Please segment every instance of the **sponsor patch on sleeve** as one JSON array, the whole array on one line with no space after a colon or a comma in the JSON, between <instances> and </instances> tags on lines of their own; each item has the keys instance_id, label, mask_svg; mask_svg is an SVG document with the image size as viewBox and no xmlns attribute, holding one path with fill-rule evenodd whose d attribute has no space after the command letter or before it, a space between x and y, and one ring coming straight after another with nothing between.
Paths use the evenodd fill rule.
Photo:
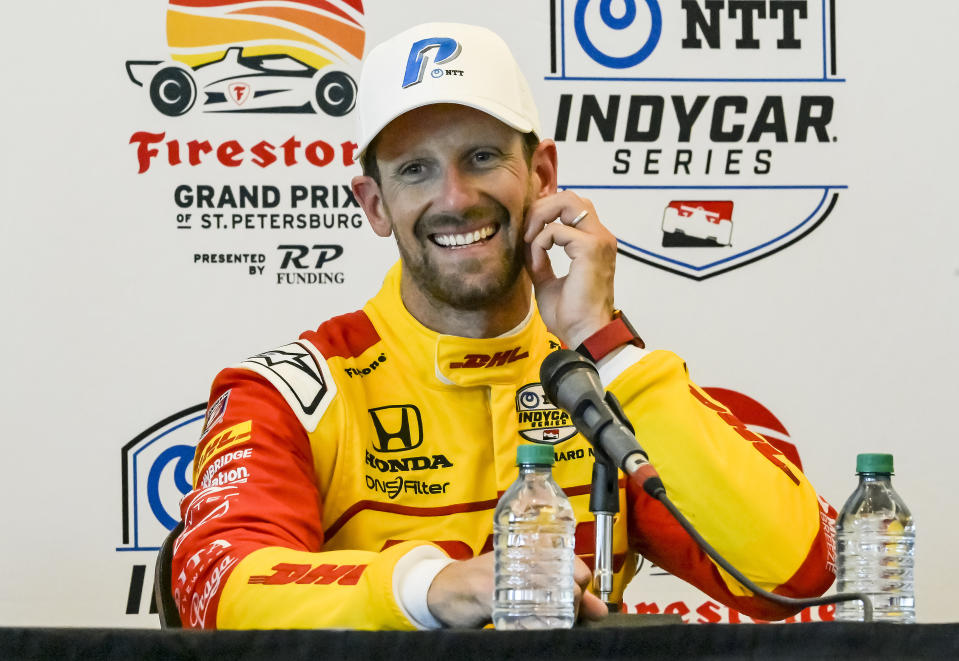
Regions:
<instances>
[{"instance_id":1,"label":"sponsor patch on sleeve","mask_svg":"<svg viewBox=\"0 0 959 661\"><path fill-rule=\"evenodd\" d=\"M254 356L240 363L237 367L253 371L267 379L283 396L308 433L315 430L324 412L336 393L336 386L325 360L316 348L307 339L298 341Z\"/></svg>"},{"instance_id":2,"label":"sponsor patch on sleeve","mask_svg":"<svg viewBox=\"0 0 959 661\"><path fill-rule=\"evenodd\" d=\"M252 420L248 420L232 426L212 437L201 450L194 461L194 478L197 478L212 458L223 452L244 444L251 440Z\"/></svg>"},{"instance_id":3,"label":"sponsor patch on sleeve","mask_svg":"<svg viewBox=\"0 0 959 661\"><path fill-rule=\"evenodd\" d=\"M226 412L228 402L231 390L227 390L208 407L205 418L203 427L200 435L200 439L204 438L210 429L211 429L222 420Z\"/></svg>"}]
</instances>

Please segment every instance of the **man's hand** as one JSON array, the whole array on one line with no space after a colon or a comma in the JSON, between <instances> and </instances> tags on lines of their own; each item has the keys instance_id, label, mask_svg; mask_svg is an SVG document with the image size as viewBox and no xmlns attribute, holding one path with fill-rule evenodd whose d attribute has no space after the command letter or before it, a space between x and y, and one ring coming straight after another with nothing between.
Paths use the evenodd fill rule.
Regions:
<instances>
[{"instance_id":1,"label":"man's hand","mask_svg":"<svg viewBox=\"0 0 959 661\"><path fill-rule=\"evenodd\" d=\"M435 617L448 627L462 628L483 626L491 621L494 587L493 564L493 553L489 552L469 560L453 562L438 573L430 586L427 597L428 607ZM597 620L607 616L607 607L598 597L586 590L591 580L591 571L580 558L576 556L574 568L574 584L576 609L582 619Z\"/></svg>"},{"instance_id":2,"label":"man's hand","mask_svg":"<svg viewBox=\"0 0 959 661\"><path fill-rule=\"evenodd\" d=\"M534 286L538 306L547 328L573 348L612 320L613 308L613 281L616 253L616 238L602 225L591 202L569 190L536 199L529 209L524 239L527 244L527 268ZM547 251L555 245L562 246L571 260L569 274L558 278L553 270ZM583 211L588 213L573 227L568 225ZM551 222L559 217L560 223Z\"/></svg>"}]
</instances>

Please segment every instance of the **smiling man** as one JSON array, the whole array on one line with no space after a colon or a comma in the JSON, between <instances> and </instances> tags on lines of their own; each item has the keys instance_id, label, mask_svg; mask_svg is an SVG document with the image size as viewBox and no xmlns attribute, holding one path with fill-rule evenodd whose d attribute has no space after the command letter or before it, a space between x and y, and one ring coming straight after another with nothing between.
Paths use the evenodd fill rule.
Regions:
<instances>
[{"instance_id":1,"label":"smiling man","mask_svg":"<svg viewBox=\"0 0 959 661\"><path fill-rule=\"evenodd\" d=\"M557 192L557 149L542 133L528 84L504 42L485 28L454 24L425 24L402 33L373 49L364 65L358 108L363 174L353 179L353 190L376 235L395 238L400 254L378 294L357 312L330 319L290 344L260 354L218 374L194 465L195 488L181 504L185 527L176 544L172 587L185 625L196 627L341 627L371 629L482 626L490 621L492 593L492 513L499 496L514 479L517 444L553 444L558 461L553 471L577 514L577 554L590 561L594 551L589 499L592 453L569 419L543 398L538 369L544 357L565 343L596 361L604 385L619 398L675 503L722 554L761 586L788 596L820 595L831 583L832 516L798 468L690 381L683 361L667 351L648 351L612 301L616 243L590 202L571 191ZM657 502L623 483L615 529L613 600L619 600L641 554L728 605L760 618L784 617L791 612L755 596L711 563ZM589 591L590 565L576 559L577 600L580 618L601 618L607 607ZM567 275L555 275L547 251L559 245L571 260Z\"/></svg>"}]
</instances>

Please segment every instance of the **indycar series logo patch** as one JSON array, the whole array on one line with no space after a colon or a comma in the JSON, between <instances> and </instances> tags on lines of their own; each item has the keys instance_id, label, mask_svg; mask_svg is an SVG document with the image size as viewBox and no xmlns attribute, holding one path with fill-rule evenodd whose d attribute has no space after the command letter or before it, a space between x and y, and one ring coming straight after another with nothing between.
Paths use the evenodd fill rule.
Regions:
<instances>
[{"instance_id":1,"label":"indycar series logo patch","mask_svg":"<svg viewBox=\"0 0 959 661\"><path fill-rule=\"evenodd\" d=\"M834 0L617 0L550 0L550 57L545 80L553 93L554 135L565 164L560 187L585 192L598 206L621 210L602 219L617 238L620 255L698 282L756 262L791 247L821 225L832 213L846 188L841 122L846 80L838 72L837 4Z\"/></svg>"},{"instance_id":2,"label":"indycar series logo patch","mask_svg":"<svg viewBox=\"0 0 959 661\"><path fill-rule=\"evenodd\" d=\"M564 411L554 406L547 397L540 383L532 383L524 386L516 392L516 406L518 430L521 437L529 441L543 444L554 445L569 439L577 433L568 414Z\"/></svg>"},{"instance_id":3,"label":"indycar series logo patch","mask_svg":"<svg viewBox=\"0 0 959 661\"><path fill-rule=\"evenodd\" d=\"M349 71L355 70L363 54L365 40L362 0L170 0L167 11L167 40L171 59L128 60L125 67L130 81L148 92L150 103L165 116L180 116L196 108L205 112L232 113L242 112L309 113L344 116L354 108L357 86Z\"/></svg>"}]
</instances>

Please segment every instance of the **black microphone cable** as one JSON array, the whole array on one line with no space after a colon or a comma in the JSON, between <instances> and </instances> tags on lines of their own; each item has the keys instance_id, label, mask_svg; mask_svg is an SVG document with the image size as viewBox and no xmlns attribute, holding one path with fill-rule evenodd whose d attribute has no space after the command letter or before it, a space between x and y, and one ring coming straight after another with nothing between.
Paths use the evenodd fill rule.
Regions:
<instances>
[{"instance_id":1,"label":"black microphone cable","mask_svg":"<svg viewBox=\"0 0 959 661\"><path fill-rule=\"evenodd\" d=\"M873 618L873 607L868 596L863 593L844 593L815 598L792 598L766 591L745 576L717 552L701 535L668 497L659 475L647 477L641 485L646 493L661 502L683 528L704 552L718 565L749 590L777 604L803 609L808 607L850 601L860 601L863 605L863 622L871 622Z\"/></svg>"},{"instance_id":2,"label":"black microphone cable","mask_svg":"<svg viewBox=\"0 0 959 661\"><path fill-rule=\"evenodd\" d=\"M707 542L669 498L661 479L633 434L633 428L615 397L611 393L603 392L595 364L572 350L560 349L549 355L544 361L540 371L542 385L546 394L554 404L568 412L579 432L600 452L612 458L627 475L631 481L664 506L707 556L747 589L776 604L800 609L848 601L860 601L863 606L863 621L871 622L873 618L873 607L870 599L866 594L858 592L838 594L815 598L794 598L776 594L763 589L745 576L722 556ZM560 384L571 374L576 385L564 390Z\"/></svg>"}]
</instances>

